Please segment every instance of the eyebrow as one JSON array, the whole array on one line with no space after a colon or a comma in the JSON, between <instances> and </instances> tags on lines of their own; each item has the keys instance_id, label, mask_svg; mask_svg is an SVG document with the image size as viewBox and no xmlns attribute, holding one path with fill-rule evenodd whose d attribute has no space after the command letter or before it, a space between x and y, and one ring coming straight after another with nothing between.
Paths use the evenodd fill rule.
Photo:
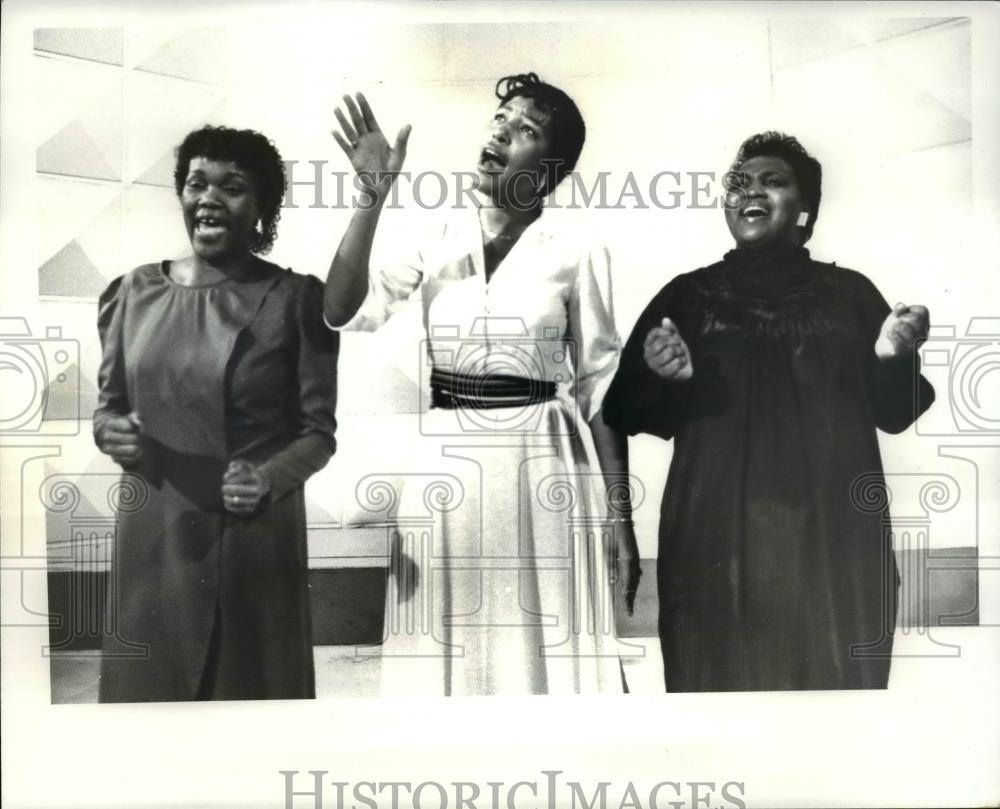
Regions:
<instances>
[{"instance_id":1,"label":"eyebrow","mask_svg":"<svg viewBox=\"0 0 1000 809\"><path fill-rule=\"evenodd\" d=\"M249 175L242 171L236 170L238 171L227 171L223 176L223 181L234 179L238 179L249 182ZM205 170L198 168L189 170L188 176L205 176Z\"/></svg>"},{"instance_id":2,"label":"eyebrow","mask_svg":"<svg viewBox=\"0 0 1000 809\"><path fill-rule=\"evenodd\" d=\"M523 117L540 127L543 127L550 120L550 116L546 116L542 118L523 112L518 113ZM508 112L514 112L509 102L499 108Z\"/></svg>"}]
</instances>

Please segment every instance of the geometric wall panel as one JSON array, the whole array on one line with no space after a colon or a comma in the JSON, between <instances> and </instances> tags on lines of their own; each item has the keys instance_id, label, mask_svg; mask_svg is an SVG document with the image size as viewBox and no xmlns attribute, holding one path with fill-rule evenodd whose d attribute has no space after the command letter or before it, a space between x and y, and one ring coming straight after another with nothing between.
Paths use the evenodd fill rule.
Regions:
<instances>
[{"instance_id":1,"label":"geometric wall panel","mask_svg":"<svg viewBox=\"0 0 1000 809\"><path fill-rule=\"evenodd\" d=\"M46 420L72 419L90 419L97 404L97 389L96 382L101 356L100 344L97 329L97 303L69 302L55 298L48 298L41 301L42 321L47 327L58 326L63 339L68 340L72 348L69 362L65 366L49 371L45 415ZM80 431L85 434L90 431L85 427Z\"/></svg>"},{"instance_id":2,"label":"geometric wall panel","mask_svg":"<svg viewBox=\"0 0 1000 809\"><path fill-rule=\"evenodd\" d=\"M119 80L95 102L72 119L38 148L36 156L38 171L56 174L110 180L120 180L122 175L123 116L122 103L122 84Z\"/></svg>"},{"instance_id":3,"label":"geometric wall panel","mask_svg":"<svg viewBox=\"0 0 1000 809\"><path fill-rule=\"evenodd\" d=\"M97 298L107 285L108 280L104 278L78 242L74 240L60 250L39 269L39 295L81 298Z\"/></svg>"},{"instance_id":4,"label":"geometric wall panel","mask_svg":"<svg viewBox=\"0 0 1000 809\"><path fill-rule=\"evenodd\" d=\"M40 247L39 291L40 295L95 299L111 280L122 272L122 203L120 186L50 178L38 178L41 225L39 229L45 241Z\"/></svg>"},{"instance_id":5,"label":"geometric wall panel","mask_svg":"<svg viewBox=\"0 0 1000 809\"><path fill-rule=\"evenodd\" d=\"M842 19L828 18L773 19L769 21L770 47L773 68L777 70L790 65L871 44L875 42L899 36L925 28L941 25L959 18L929 17L876 19L867 18L853 19L846 17Z\"/></svg>"},{"instance_id":6,"label":"geometric wall panel","mask_svg":"<svg viewBox=\"0 0 1000 809\"><path fill-rule=\"evenodd\" d=\"M140 175L135 177L133 182L138 184L159 186L174 189L174 179L173 175L176 162L176 158L172 147L155 163Z\"/></svg>"},{"instance_id":7,"label":"geometric wall panel","mask_svg":"<svg viewBox=\"0 0 1000 809\"><path fill-rule=\"evenodd\" d=\"M969 29L967 24L941 25L904 36L887 39L820 58L809 59L775 71L773 79L776 127L797 135L816 152L842 153L845 144L859 144L859 134L863 134L864 150L869 156L896 155L971 139ZM814 107L800 103L802 98L823 98L824 114L821 120L806 110Z\"/></svg>"},{"instance_id":8,"label":"geometric wall panel","mask_svg":"<svg viewBox=\"0 0 1000 809\"><path fill-rule=\"evenodd\" d=\"M135 66L136 70L211 84L225 84L229 77L230 51L237 44L231 31L223 28L189 28L174 34Z\"/></svg>"},{"instance_id":9,"label":"geometric wall panel","mask_svg":"<svg viewBox=\"0 0 1000 809\"><path fill-rule=\"evenodd\" d=\"M40 28L34 30L34 48L37 50L66 55L117 65L121 65L123 56L123 30L118 28Z\"/></svg>"}]
</instances>

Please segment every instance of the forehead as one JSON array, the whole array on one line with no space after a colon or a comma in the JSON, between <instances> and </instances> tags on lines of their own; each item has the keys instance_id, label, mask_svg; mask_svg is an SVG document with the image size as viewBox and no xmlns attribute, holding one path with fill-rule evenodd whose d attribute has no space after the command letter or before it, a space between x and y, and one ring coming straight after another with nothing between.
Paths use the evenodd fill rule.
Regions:
<instances>
[{"instance_id":1,"label":"forehead","mask_svg":"<svg viewBox=\"0 0 1000 809\"><path fill-rule=\"evenodd\" d=\"M517 114L521 115L538 124L544 126L551 124L551 117L550 113L538 106L533 99L527 98L523 96L515 96L504 103L500 105L500 109L505 109Z\"/></svg>"},{"instance_id":2,"label":"forehead","mask_svg":"<svg viewBox=\"0 0 1000 809\"><path fill-rule=\"evenodd\" d=\"M790 163L784 159L780 157L768 155L762 155L748 159L737 169L745 174L758 175L766 173L776 173L787 174L794 177L794 170Z\"/></svg>"},{"instance_id":3,"label":"forehead","mask_svg":"<svg viewBox=\"0 0 1000 809\"><path fill-rule=\"evenodd\" d=\"M222 176L230 174L234 174L246 178L250 178L250 173L241 168L234 161L209 158L202 156L196 156L191 158L188 167L188 173L201 172L208 175Z\"/></svg>"}]
</instances>

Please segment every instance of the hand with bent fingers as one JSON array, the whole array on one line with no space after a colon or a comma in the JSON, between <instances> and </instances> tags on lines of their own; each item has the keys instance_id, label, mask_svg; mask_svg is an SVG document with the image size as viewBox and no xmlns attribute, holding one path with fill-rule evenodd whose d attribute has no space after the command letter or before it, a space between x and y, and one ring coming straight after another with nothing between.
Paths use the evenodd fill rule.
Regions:
<instances>
[{"instance_id":1,"label":"hand with bent fingers","mask_svg":"<svg viewBox=\"0 0 1000 809\"><path fill-rule=\"evenodd\" d=\"M655 327L648 332L644 342L644 359L648 367L661 378L672 382L692 379L693 369L689 349L670 318L663 318L660 326Z\"/></svg>"},{"instance_id":2,"label":"hand with bent fingers","mask_svg":"<svg viewBox=\"0 0 1000 809\"><path fill-rule=\"evenodd\" d=\"M113 460L124 468L133 467L142 458L141 437L142 421L137 413L133 411L124 416L115 416L108 419L101 430L98 442L98 446L101 452L110 456Z\"/></svg>"},{"instance_id":3,"label":"hand with bent fingers","mask_svg":"<svg viewBox=\"0 0 1000 809\"><path fill-rule=\"evenodd\" d=\"M910 306L898 302L883 323L880 333L875 345L875 351L878 358L883 361L893 358L913 355L921 341L926 340L929 332L929 312L926 307L919 305Z\"/></svg>"},{"instance_id":4,"label":"hand with bent fingers","mask_svg":"<svg viewBox=\"0 0 1000 809\"><path fill-rule=\"evenodd\" d=\"M407 142L411 129L409 125L404 126L397 135L394 146L390 146L363 94L357 92L356 101L348 95L342 97L350 119L338 108L335 114L341 130L332 130L333 136L350 161L364 188L377 201L384 200L401 168L405 159Z\"/></svg>"},{"instance_id":5,"label":"hand with bent fingers","mask_svg":"<svg viewBox=\"0 0 1000 809\"><path fill-rule=\"evenodd\" d=\"M253 513L270 490L270 482L265 470L244 460L235 460L230 463L223 478L222 492L224 505L227 511L237 515L246 516Z\"/></svg>"}]
</instances>

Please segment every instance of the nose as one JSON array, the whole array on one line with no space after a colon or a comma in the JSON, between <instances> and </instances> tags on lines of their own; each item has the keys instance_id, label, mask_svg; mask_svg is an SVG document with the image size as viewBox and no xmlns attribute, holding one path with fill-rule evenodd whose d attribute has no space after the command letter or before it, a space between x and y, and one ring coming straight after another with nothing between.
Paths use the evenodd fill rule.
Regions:
<instances>
[{"instance_id":1,"label":"nose","mask_svg":"<svg viewBox=\"0 0 1000 809\"><path fill-rule=\"evenodd\" d=\"M493 139L502 144L506 145L510 143L510 138L508 132L508 122L504 121L505 122L498 122L494 124L492 134Z\"/></svg>"},{"instance_id":2,"label":"nose","mask_svg":"<svg viewBox=\"0 0 1000 809\"><path fill-rule=\"evenodd\" d=\"M750 178L745 187L745 193L748 198L757 197L762 197L766 196L764 187L760 180L756 178Z\"/></svg>"},{"instance_id":3,"label":"nose","mask_svg":"<svg viewBox=\"0 0 1000 809\"><path fill-rule=\"evenodd\" d=\"M202 191L198 198L198 205L201 207L207 207L211 208L222 207L218 197L218 191L213 185L207 185Z\"/></svg>"}]
</instances>

